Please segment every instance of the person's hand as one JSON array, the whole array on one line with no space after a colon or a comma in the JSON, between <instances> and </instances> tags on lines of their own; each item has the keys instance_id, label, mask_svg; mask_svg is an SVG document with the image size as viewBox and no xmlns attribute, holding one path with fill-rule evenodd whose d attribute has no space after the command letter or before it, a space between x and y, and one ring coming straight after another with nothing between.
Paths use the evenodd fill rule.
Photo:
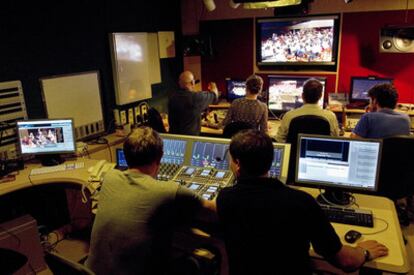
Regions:
<instances>
[{"instance_id":1,"label":"person's hand","mask_svg":"<svg viewBox=\"0 0 414 275\"><path fill-rule=\"evenodd\" d=\"M218 95L218 91L217 86L215 82L209 82L208 85L208 90L215 93L217 95Z\"/></svg>"},{"instance_id":2,"label":"person's hand","mask_svg":"<svg viewBox=\"0 0 414 275\"><path fill-rule=\"evenodd\" d=\"M374 240L366 240L368 241L359 242L357 246L358 247L368 250L370 254L370 256L369 260L372 260L376 258L388 255L388 248L384 245Z\"/></svg>"}]
</instances>

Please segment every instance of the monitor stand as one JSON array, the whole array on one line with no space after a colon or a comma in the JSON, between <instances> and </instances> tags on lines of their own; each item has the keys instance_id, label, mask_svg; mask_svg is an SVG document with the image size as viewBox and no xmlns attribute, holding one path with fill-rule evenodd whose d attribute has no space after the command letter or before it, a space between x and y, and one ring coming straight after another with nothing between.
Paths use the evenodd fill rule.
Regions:
<instances>
[{"instance_id":1,"label":"monitor stand","mask_svg":"<svg viewBox=\"0 0 414 275\"><path fill-rule=\"evenodd\" d=\"M340 205L348 205L351 203L351 199L352 195L349 193L344 191L333 189L325 189L324 193L320 194L317 198L317 202L320 204L328 204L330 203Z\"/></svg>"},{"instance_id":2,"label":"monitor stand","mask_svg":"<svg viewBox=\"0 0 414 275\"><path fill-rule=\"evenodd\" d=\"M37 156L37 157L41 162L42 166L53 166L58 165L64 162L64 160L61 156L60 154L50 154L46 155Z\"/></svg>"}]
</instances>

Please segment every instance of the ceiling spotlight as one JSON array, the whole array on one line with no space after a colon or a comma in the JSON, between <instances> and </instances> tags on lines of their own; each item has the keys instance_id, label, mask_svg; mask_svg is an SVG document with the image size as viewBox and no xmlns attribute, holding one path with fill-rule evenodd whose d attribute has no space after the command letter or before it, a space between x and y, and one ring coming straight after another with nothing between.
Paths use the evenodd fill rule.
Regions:
<instances>
[{"instance_id":1,"label":"ceiling spotlight","mask_svg":"<svg viewBox=\"0 0 414 275\"><path fill-rule=\"evenodd\" d=\"M352 0L345 0L343 1L347 4L352 2Z\"/></svg>"},{"instance_id":2,"label":"ceiling spotlight","mask_svg":"<svg viewBox=\"0 0 414 275\"><path fill-rule=\"evenodd\" d=\"M208 11L212 11L215 10L216 6L214 0L203 0L204 4Z\"/></svg>"}]
</instances>

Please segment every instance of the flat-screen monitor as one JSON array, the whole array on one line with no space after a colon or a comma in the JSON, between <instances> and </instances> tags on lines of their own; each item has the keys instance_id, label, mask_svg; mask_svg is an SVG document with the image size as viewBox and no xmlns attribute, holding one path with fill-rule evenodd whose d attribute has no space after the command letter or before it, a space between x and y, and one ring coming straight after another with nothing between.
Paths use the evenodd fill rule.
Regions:
<instances>
[{"instance_id":1,"label":"flat-screen monitor","mask_svg":"<svg viewBox=\"0 0 414 275\"><path fill-rule=\"evenodd\" d=\"M308 79L313 78L318 80L322 83L323 87L322 96L318 102L319 106L324 107L324 98L326 82L326 78L321 77L301 76L275 75L269 75L268 78L269 87L268 90L268 107L271 111L282 112L288 111L303 106L302 93L304 84Z\"/></svg>"},{"instance_id":2,"label":"flat-screen monitor","mask_svg":"<svg viewBox=\"0 0 414 275\"><path fill-rule=\"evenodd\" d=\"M322 16L317 16L273 18L260 18L256 20L256 60L258 66L287 66L308 67L313 66L330 68L331 69L336 67L339 35L339 15L324 15Z\"/></svg>"},{"instance_id":3,"label":"flat-screen monitor","mask_svg":"<svg viewBox=\"0 0 414 275\"><path fill-rule=\"evenodd\" d=\"M371 76L368 77L351 77L351 87L349 97L350 95L349 101L350 103L357 102L363 102L367 104L369 103L369 99L368 92L370 89L376 85L381 84L387 83L392 84L394 79L390 78L382 78Z\"/></svg>"},{"instance_id":4,"label":"flat-screen monitor","mask_svg":"<svg viewBox=\"0 0 414 275\"><path fill-rule=\"evenodd\" d=\"M218 169L225 170L229 170L229 161L227 155L229 147L228 143L209 142L199 141L194 141L193 144L190 165L200 167L212 167Z\"/></svg>"},{"instance_id":5,"label":"flat-screen monitor","mask_svg":"<svg viewBox=\"0 0 414 275\"><path fill-rule=\"evenodd\" d=\"M227 100L231 102L232 101L235 99L243 97L245 97L246 93L246 84L244 80L228 79L226 79L226 80Z\"/></svg>"},{"instance_id":6,"label":"flat-screen monitor","mask_svg":"<svg viewBox=\"0 0 414 275\"><path fill-rule=\"evenodd\" d=\"M378 186L379 174L381 160L382 140L355 139L313 135L306 135L300 134L298 138L297 164L295 174L295 184L325 189L326 198L330 201L340 204L346 204L349 202L343 192L373 192L377 190Z\"/></svg>"},{"instance_id":7,"label":"flat-screen monitor","mask_svg":"<svg viewBox=\"0 0 414 275\"><path fill-rule=\"evenodd\" d=\"M58 156L59 154L72 153L76 153L75 138L74 136L73 119L46 119L42 120L35 120L17 121L17 130L20 148L22 155L29 154L33 154L37 156L43 156L42 161L43 165L52 165L60 163L62 160ZM51 164L47 162L51 160Z\"/></svg>"}]
</instances>

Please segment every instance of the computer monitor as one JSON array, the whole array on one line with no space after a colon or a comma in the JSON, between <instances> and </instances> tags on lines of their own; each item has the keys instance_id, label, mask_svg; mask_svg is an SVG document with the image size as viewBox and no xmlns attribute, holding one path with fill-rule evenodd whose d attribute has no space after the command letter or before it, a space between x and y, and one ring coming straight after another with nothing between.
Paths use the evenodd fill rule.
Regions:
<instances>
[{"instance_id":1,"label":"computer monitor","mask_svg":"<svg viewBox=\"0 0 414 275\"><path fill-rule=\"evenodd\" d=\"M271 167L270 166L269 175L270 177L277 178L284 183L286 183L287 176L289 165L290 151L291 145L289 144L275 143L273 144L274 150L274 156Z\"/></svg>"},{"instance_id":2,"label":"computer monitor","mask_svg":"<svg viewBox=\"0 0 414 275\"><path fill-rule=\"evenodd\" d=\"M75 153L76 151L74 132L73 123L73 119L45 119L43 120L35 120L17 121L17 131L20 149L22 155L33 154L40 158L43 165L47 166L56 165L63 162L63 160L59 154Z\"/></svg>"},{"instance_id":3,"label":"computer monitor","mask_svg":"<svg viewBox=\"0 0 414 275\"><path fill-rule=\"evenodd\" d=\"M246 84L244 80L239 80L227 78L226 81L227 100L231 102L232 101L235 99L243 97L245 97L246 93Z\"/></svg>"},{"instance_id":4,"label":"computer monitor","mask_svg":"<svg viewBox=\"0 0 414 275\"><path fill-rule=\"evenodd\" d=\"M369 102L369 99L368 92L370 89L376 85L386 83L392 84L394 79L390 78L382 78L371 76L368 77L351 77L351 87L349 97L349 102L352 103L358 102L365 103L366 106Z\"/></svg>"},{"instance_id":5,"label":"computer monitor","mask_svg":"<svg viewBox=\"0 0 414 275\"><path fill-rule=\"evenodd\" d=\"M228 143L211 142L199 141L194 141L193 144L190 165L200 167L212 167L218 169L225 170L229 170L229 161L227 155L229 147Z\"/></svg>"},{"instance_id":6,"label":"computer monitor","mask_svg":"<svg viewBox=\"0 0 414 275\"><path fill-rule=\"evenodd\" d=\"M285 112L302 106L303 104L302 95L303 87L306 81L311 78L315 78L321 82L323 86L322 96L320 100L319 99L318 104L322 109L324 106L324 98L326 79L322 77L300 76L274 75L269 75L268 78L269 83L268 96L268 107L271 111L278 112Z\"/></svg>"},{"instance_id":7,"label":"computer monitor","mask_svg":"<svg viewBox=\"0 0 414 275\"><path fill-rule=\"evenodd\" d=\"M346 192L376 192L378 185L382 144L381 140L354 139L325 136L300 134L298 138L297 164L295 174L295 184L325 189L325 193L319 199L322 204L325 200L338 204L349 204L350 195Z\"/></svg>"}]
</instances>

